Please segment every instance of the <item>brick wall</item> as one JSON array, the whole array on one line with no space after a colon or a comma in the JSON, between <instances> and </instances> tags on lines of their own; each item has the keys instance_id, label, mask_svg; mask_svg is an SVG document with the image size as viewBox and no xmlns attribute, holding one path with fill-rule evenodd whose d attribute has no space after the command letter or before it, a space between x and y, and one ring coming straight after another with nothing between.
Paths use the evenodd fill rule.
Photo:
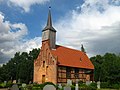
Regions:
<instances>
[{"instance_id":1,"label":"brick wall","mask_svg":"<svg viewBox=\"0 0 120 90\"><path fill-rule=\"evenodd\" d=\"M34 80L32 81L39 83L43 83L44 81L47 82L53 82L55 85L57 82L57 64L56 66L57 62L57 58L53 56L50 50L48 41L44 41L46 42L42 42L42 45L41 50L39 54L37 59L35 60L34 65Z\"/></svg>"}]
</instances>

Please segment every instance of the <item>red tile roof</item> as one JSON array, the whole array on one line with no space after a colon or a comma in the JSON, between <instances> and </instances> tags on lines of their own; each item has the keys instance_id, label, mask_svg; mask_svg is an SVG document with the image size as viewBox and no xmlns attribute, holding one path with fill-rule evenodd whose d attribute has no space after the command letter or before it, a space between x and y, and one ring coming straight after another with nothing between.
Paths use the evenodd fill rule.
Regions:
<instances>
[{"instance_id":1,"label":"red tile roof","mask_svg":"<svg viewBox=\"0 0 120 90\"><path fill-rule=\"evenodd\" d=\"M65 66L75 67L80 68L90 69L94 69L94 67L92 63L84 52L73 49L68 48L66 47L60 46L56 46L56 50L51 50L52 54L58 57L58 65Z\"/></svg>"}]
</instances>

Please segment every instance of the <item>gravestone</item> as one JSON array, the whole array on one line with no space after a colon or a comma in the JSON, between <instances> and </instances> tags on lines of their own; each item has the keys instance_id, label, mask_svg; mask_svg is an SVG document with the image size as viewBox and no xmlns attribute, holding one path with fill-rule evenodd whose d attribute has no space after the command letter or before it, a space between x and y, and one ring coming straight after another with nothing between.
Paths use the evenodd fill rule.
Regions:
<instances>
[{"instance_id":1,"label":"gravestone","mask_svg":"<svg viewBox=\"0 0 120 90\"><path fill-rule=\"evenodd\" d=\"M24 83L23 82L22 87L26 87L26 84Z\"/></svg>"},{"instance_id":2,"label":"gravestone","mask_svg":"<svg viewBox=\"0 0 120 90\"><path fill-rule=\"evenodd\" d=\"M18 79L18 84L20 84L20 79Z\"/></svg>"},{"instance_id":3,"label":"gravestone","mask_svg":"<svg viewBox=\"0 0 120 90\"><path fill-rule=\"evenodd\" d=\"M14 85L16 82L16 80L13 80Z\"/></svg>"},{"instance_id":4,"label":"gravestone","mask_svg":"<svg viewBox=\"0 0 120 90\"><path fill-rule=\"evenodd\" d=\"M76 90L78 90L79 87L78 84L76 84L75 89Z\"/></svg>"},{"instance_id":5,"label":"gravestone","mask_svg":"<svg viewBox=\"0 0 120 90\"><path fill-rule=\"evenodd\" d=\"M97 88L100 89L100 81L98 81L97 84Z\"/></svg>"},{"instance_id":6,"label":"gravestone","mask_svg":"<svg viewBox=\"0 0 120 90\"><path fill-rule=\"evenodd\" d=\"M87 86L91 84L91 82L90 81L86 81L86 84Z\"/></svg>"},{"instance_id":7,"label":"gravestone","mask_svg":"<svg viewBox=\"0 0 120 90\"><path fill-rule=\"evenodd\" d=\"M15 84L11 87L11 90L19 90L18 86L19 85Z\"/></svg>"},{"instance_id":8,"label":"gravestone","mask_svg":"<svg viewBox=\"0 0 120 90\"><path fill-rule=\"evenodd\" d=\"M61 89L62 89L62 85L60 84L57 86Z\"/></svg>"},{"instance_id":9,"label":"gravestone","mask_svg":"<svg viewBox=\"0 0 120 90\"><path fill-rule=\"evenodd\" d=\"M67 80L67 86L71 86L72 84L72 80L68 79Z\"/></svg>"},{"instance_id":10,"label":"gravestone","mask_svg":"<svg viewBox=\"0 0 120 90\"><path fill-rule=\"evenodd\" d=\"M71 87L70 86L66 86L65 85L64 90L71 90Z\"/></svg>"},{"instance_id":11,"label":"gravestone","mask_svg":"<svg viewBox=\"0 0 120 90\"><path fill-rule=\"evenodd\" d=\"M32 84L32 81L29 81L29 84Z\"/></svg>"},{"instance_id":12,"label":"gravestone","mask_svg":"<svg viewBox=\"0 0 120 90\"><path fill-rule=\"evenodd\" d=\"M56 90L55 86L51 85L45 85L43 89L44 90Z\"/></svg>"}]
</instances>

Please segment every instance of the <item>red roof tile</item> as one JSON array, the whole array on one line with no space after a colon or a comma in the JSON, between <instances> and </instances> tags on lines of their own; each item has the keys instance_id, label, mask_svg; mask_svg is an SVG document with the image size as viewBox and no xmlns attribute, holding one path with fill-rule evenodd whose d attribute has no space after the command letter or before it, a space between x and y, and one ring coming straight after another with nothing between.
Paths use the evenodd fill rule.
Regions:
<instances>
[{"instance_id":1,"label":"red roof tile","mask_svg":"<svg viewBox=\"0 0 120 90\"><path fill-rule=\"evenodd\" d=\"M84 52L73 49L72 49L65 47L61 46L57 46L56 49L57 50L51 50L52 54L58 57L58 65L66 66L75 67L89 69L94 69L94 67L92 63Z\"/></svg>"}]
</instances>

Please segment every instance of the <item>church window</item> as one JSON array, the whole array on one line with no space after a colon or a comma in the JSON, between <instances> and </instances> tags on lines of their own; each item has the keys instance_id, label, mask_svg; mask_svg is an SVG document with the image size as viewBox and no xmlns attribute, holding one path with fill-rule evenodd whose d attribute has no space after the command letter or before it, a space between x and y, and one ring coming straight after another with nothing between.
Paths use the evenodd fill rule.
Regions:
<instances>
[{"instance_id":1,"label":"church window","mask_svg":"<svg viewBox=\"0 0 120 90\"><path fill-rule=\"evenodd\" d=\"M54 62L53 60L53 64L54 66Z\"/></svg>"},{"instance_id":2,"label":"church window","mask_svg":"<svg viewBox=\"0 0 120 90\"><path fill-rule=\"evenodd\" d=\"M70 68L66 68L66 76L67 78L71 78L71 69Z\"/></svg>"},{"instance_id":3,"label":"church window","mask_svg":"<svg viewBox=\"0 0 120 90\"><path fill-rule=\"evenodd\" d=\"M51 65L52 63L52 58L51 56L50 63Z\"/></svg>"},{"instance_id":4,"label":"church window","mask_svg":"<svg viewBox=\"0 0 120 90\"><path fill-rule=\"evenodd\" d=\"M79 69L75 68L75 73L74 74L75 78L79 78Z\"/></svg>"},{"instance_id":5,"label":"church window","mask_svg":"<svg viewBox=\"0 0 120 90\"><path fill-rule=\"evenodd\" d=\"M46 49L46 63L48 63L48 54L47 56L48 49Z\"/></svg>"},{"instance_id":6,"label":"church window","mask_svg":"<svg viewBox=\"0 0 120 90\"><path fill-rule=\"evenodd\" d=\"M50 64L50 52L48 55L48 64Z\"/></svg>"},{"instance_id":7,"label":"church window","mask_svg":"<svg viewBox=\"0 0 120 90\"><path fill-rule=\"evenodd\" d=\"M45 66L45 61L43 61L43 69Z\"/></svg>"},{"instance_id":8,"label":"church window","mask_svg":"<svg viewBox=\"0 0 120 90\"><path fill-rule=\"evenodd\" d=\"M46 74L48 74L48 66L46 66Z\"/></svg>"}]
</instances>

